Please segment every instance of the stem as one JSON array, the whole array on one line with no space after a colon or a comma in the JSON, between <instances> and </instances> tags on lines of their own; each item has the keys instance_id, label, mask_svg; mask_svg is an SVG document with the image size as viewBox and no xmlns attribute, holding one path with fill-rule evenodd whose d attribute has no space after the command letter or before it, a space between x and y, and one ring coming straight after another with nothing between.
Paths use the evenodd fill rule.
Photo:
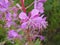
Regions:
<instances>
[{"instance_id":1,"label":"stem","mask_svg":"<svg viewBox=\"0 0 60 45\"><path fill-rule=\"evenodd\" d=\"M16 6L22 11L22 8L17 2Z\"/></svg>"},{"instance_id":2,"label":"stem","mask_svg":"<svg viewBox=\"0 0 60 45\"><path fill-rule=\"evenodd\" d=\"M19 0L21 1L22 9L25 13L26 11L24 4L24 0Z\"/></svg>"},{"instance_id":3,"label":"stem","mask_svg":"<svg viewBox=\"0 0 60 45\"><path fill-rule=\"evenodd\" d=\"M30 34L30 30L27 30L27 39L30 43L31 39Z\"/></svg>"},{"instance_id":4,"label":"stem","mask_svg":"<svg viewBox=\"0 0 60 45\"><path fill-rule=\"evenodd\" d=\"M28 45L32 45L32 40L30 34L30 30L26 30L27 32L26 31L27 39Z\"/></svg>"},{"instance_id":5,"label":"stem","mask_svg":"<svg viewBox=\"0 0 60 45\"><path fill-rule=\"evenodd\" d=\"M26 9L27 9L33 5L34 3L33 1L31 4L26 7Z\"/></svg>"},{"instance_id":6,"label":"stem","mask_svg":"<svg viewBox=\"0 0 60 45\"><path fill-rule=\"evenodd\" d=\"M28 28L25 33L26 33L26 37L28 44L29 45L33 45L33 44L30 32L31 32L31 28L30 30L29 27Z\"/></svg>"},{"instance_id":7,"label":"stem","mask_svg":"<svg viewBox=\"0 0 60 45\"><path fill-rule=\"evenodd\" d=\"M22 12L22 6L21 8L20 4L17 3L16 5ZM30 8L34 3L33 1L32 3L25 8L26 9Z\"/></svg>"}]
</instances>

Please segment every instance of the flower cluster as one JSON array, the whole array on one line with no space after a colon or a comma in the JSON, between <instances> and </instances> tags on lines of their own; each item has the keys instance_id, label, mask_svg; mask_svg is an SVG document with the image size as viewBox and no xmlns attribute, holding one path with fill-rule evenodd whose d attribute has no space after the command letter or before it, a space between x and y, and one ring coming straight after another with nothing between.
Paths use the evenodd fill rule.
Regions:
<instances>
[{"instance_id":1,"label":"flower cluster","mask_svg":"<svg viewBox=\"0 0 60 45\"><path fill-rule=\"evenodd\" d=\"M10 38L14 38L18 37L18 33L17 32L13 30L9 30L8 33L8 37Z\"/></svg>"},{"instance_id":2,"label":"flower cluster","mask_svg":"<svg viewBox=\"0 0 60 45\"><path fill-rule=\"evenodd\" d=\"M43 37L45 36L39 35L40 31L47 28L48 24L47 20L46 22L46 17L43 15L45 14L41 15L43 12L44 14L44 9L43 5L44 7L44 2L46 2L46 0L34 0L34 9L31 9L33 10L28 13L26 13L26 7L25 9L23 0L21 0L22 2L21 12L19 14L18 11L19 9L20 11L19 7L15 6L14 3L11 7L11 1L7 0L0 0L0 20L3 20L5 24L4 25L4 26L2 27L7 28L9 29L8 34L8 38L11 39L16 38L20 38L20 40L22 36L20 36L22 35L17 32L19 28L20 30L21 28L21 32L22 30L25 34L23 34L23 38L25 38L25 35L27 32L25 31L28 31L29 34L28 34L32 39L33 40L37 37L38 37L42 40L46 39ZM13 2L14 2L14 1L13 0ZM19 5L18 4L18 6L19 6ZM15 32L15 30L16 30L16 31ZM36 32L36 30L37 30L37 31Z\"/></svg>"},{"instance_id":3,"label":"flower cluster","mask_svg":"<svg viewBox=\"0 0 60 45\"><path fill-rule=\"evenodd\" d=\"M46 19L46 17L43 18L44 15L40 16L39 15L39 10L35 9L33 9L28 15L28 17L26 13L22 12L19 14L19 18L20 18L22 23L21 26L22 29L27 30L28 28L32 30L41 29L46 28L47 24Z\"/></svg>"},{"instance_id":4,"label":"flower cluster","mask_svg":"<svg viewBox=\"0 0 60 45\"><path fill-rule=\"evenodd\" d=\"M45 38L43 36L39 35L38 35L41 30L46 29L46 28L48 24L46 20L46 16L45 18L44 15L45 14L41 15L40 14L44 13L44 9L43 4L45 1L40 1L42 0L38 1L40 0L35 0L34 3L34 9L27 14L28 13L22 12L20 13L19 16L20 19L22 24L21 24L20 28L23 30L30 30L30 33L29 31L31 38L32 36L32 40L34 36L34 38L39 37L40 37L41 41L42 40ZM35 31L36 30L38 31Z\"/></svg>"},{"instance_id":5,"label":"flower cluster","mask_svg":"<svg viewBox=\"0 0 60 45\"><path fill-rule=\"evenodd\" d=\"M5 19L6 23L5 27L6 27L10 28L12 25L15 26L17 25L15 21L18 20L17 14L17 10L19 10L15 7L12 8L13 14L9 11L6 12ZM15 11L13 10L16 9Z\"/></svg>"},{"instance_id":6,"label":"flower cluster","mask_svg":"<svg viewBox=\"0 0 60 45\"><path fill-rule=\"evenodd\" d=\"M8 33L8 38L11 39L17 38L22 39L22 36L18 34L19 33L14 30L9 30Z\"/></svg>"}]
</instances>

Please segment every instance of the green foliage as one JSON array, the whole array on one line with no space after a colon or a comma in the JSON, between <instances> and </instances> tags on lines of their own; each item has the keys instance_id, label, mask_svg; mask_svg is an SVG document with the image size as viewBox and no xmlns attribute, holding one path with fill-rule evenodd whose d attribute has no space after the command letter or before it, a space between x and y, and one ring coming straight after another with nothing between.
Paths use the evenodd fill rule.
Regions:
<instances>
[{"instance_id":1,"label":"green foliage","mask_svg":"<svg viewBox=\"0 0 60 45\"><path fill-rule=\"evenodd\" d=\"M15 42L17 42L13 45L23 45L24 43L20 40L16 39Z\"/></svg>"},{"instance_id":2,"label":"green foliage","mask_svg":"<svg viewBox=\"0 0 60 45\"><path fill-rule=\"evenodd\" d=\"M41 43L39 39L37 39L34 45L40 45Z\"/></svg>"},{"instance_id":3,"label":"green foliage","mask_svg":"<svg viewBox=\"0 0 60 45\"><path fill-rule=\"evenodd\" d=\"M52 30L55 29L60 26L59 22L60 24L60 17L59 19L60 15L60 11L59 8L60 10L59 0L48 0L45 4L45 14L46 14L48 18L47 19L49 24L48 29Z\"/></svg>"},{"instance_id":4,"label":"green foliage","mask_svg":"<svg viewBox=\"0 0 60 45\"><path fill-rule=\"evenodd\" d=\"M6 41L4 45L13 45L10 41Z\"/></svg>"},{"instance_id":5,"label":"green foliage","mask_svg":"<svg viewBox=\"0 0 60 45\"><path fill-rule=\"evenodd\" d=\"M20 3L20 0L14 0L14 4L19 3Z\"/></svg>"},{"instance_id":6,"label":"green foliage","mask_svg":"<svg viewBox=\"0 0 60 45\"><path fill-rule=\"evenodd\" d=\"M4 21L0 20L0 24L3 25L5 24Z\"/></svg>"},{"instance_id":7,"label":"green foliage","mask_svg":"<svg viewBox=\"0 0 60 45\"><path fill-rule=\"evenodd\" d=\"M0 27L0 42L4 41L6 37L6 30L4 28Z\"/></svg>"},{"instance_id":8,"label":"green foliage","mask_svg":"<svg viewBox=\"0 0 60 45\"><path fill-rule=\"evenodd\" d=\"M34 0L27 0L29 1L25 0L25 7L29 6ZM33 6L31 6L31 7L27 9L27 12L31 11L33 8Z\"/></svg>"},{"instance_id":9,"label":"green foliage","mask_svg":"<svg viewBox=\"0 0 60 45\"><path fill-rule=\"evenodd\" d=\"M43 45L60 45L59 41L60 43L60 35L59 37L60 33L60 30L59 32L60 28L60 0L47 0L47 1L44 6L45 8L45 13L47 17L48 23L48 27L46 32L46 36L48 41L45 42L47 43ZM58 28L59 28L59 29L58 30Z\"/></svg>"}]
</instances>

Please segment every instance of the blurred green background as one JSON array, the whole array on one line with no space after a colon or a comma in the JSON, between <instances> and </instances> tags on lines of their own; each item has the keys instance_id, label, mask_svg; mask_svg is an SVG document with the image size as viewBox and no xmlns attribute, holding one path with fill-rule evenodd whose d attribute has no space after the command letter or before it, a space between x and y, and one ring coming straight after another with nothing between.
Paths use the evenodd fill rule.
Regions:
<instances>
[{"instance_id":1,"label":"blurred green background","mask_svg":"<svg viewBox=\"0 0 60 45\"><path fill-rule=\"evenodd\" d=\"M46 39L46 40L42 42L43 44L44 45L60 45L60 0L46 0L48 1L44 4L45 10L45 16L47 16L48 26L48 27L45 31L44 29L43 35L45 35ZM7 35L6 30L7 29L5 29L0 25L0 42L3 42L6 38L6 33ZM33 2L35 0L25 0L25 6L27 6ZM27 12L28 12L32 10L33 8L33 6L29 8L28 7ZM14 45L12 44L11 43L7 41L5 45ZM19 0L15 0L14 3L17 4L15 3L20 3ZM5 25L4 24L4 22L2 21L0 21L0 24Z\"/></svg>"}]
</instances>

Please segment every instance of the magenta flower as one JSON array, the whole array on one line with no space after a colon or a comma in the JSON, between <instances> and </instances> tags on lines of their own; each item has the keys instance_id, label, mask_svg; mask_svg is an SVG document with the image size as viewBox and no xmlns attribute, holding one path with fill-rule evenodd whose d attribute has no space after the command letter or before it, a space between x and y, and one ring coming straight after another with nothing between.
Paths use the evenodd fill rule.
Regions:
<instances>
[{"instance_id":1,"label":"magenta flower","mask_svg":"<svg viewBox=\"0 0 60 45\"><path fill-rule=\"evenodd\" d=\"M40 39L41 41L45 39L45 37L41 35L40 34Z\"/></svg>"},{"instance_id":2,"label":"magenta flower","mask_svg":"<svg viewBox=\"0 0 60 45\"><path fill-rule=\"evenodd\" d=\"M39 13L44 13L44 10L43 3L39 2L37 5L37 9L41 12Z\"/></svg>"},{"instance_id":3,"label":"magenta flower","mask_svg":"<svg viewBox=\"0 0 60 45\"><path fill-rule=\"evenodd\" d=\"M12 6L13 16L12 14L13 20L18 20L18 13L17 15L18 11L18 8L14 6L13 8Z\"/></svg>"},{"instance_id":4,"label":"magenta flower","mask_svg":"<svg viewBox=\"0 0 60 45\"><path fill-rule=\"evenodd\" d=\"M41 2L46 2L48 0L37 0Z\"/></svg>"},{"instance_id":5,"label":"magenta flower","mask_svg":"<svg viewBox=\"0 0 60 45\"><path fill-rule=\"evenodd\" d=\"M12 21L12 16L10 15L13 15L9 12L7 12L5 17L7 21Z\"/></svg>"},{"instance_id":6,"label":"magenta flower","mask_svg":"<svg viewBox=\"0 0 60 45\"><path fill-rule=\"evenodd\" d=\"M20 18L22 23L21 28L25 30L29 28L30 29L34 29L32 30L39 29L46 28L47 24L46 19L46 17L42 18L44 17L42 16L39 17L39 10L35 9L33 9L30 13L29 15L28 13L28 17L26 13L22 12L19 14L19 18Z\"/></svg>"},{"instance_id":7,"label":"magenta flower","mask_svg":"<svg viewBox=\"0 0 60 45\"><path fill-rule=\"evenodd\" d=\"M12 14L10 12L6 12L5 18L6 22L5 27L6 27L10 28L13 24L14 27L16 24L13 20L15 18L12 18Z\"/></svg>"},{"instance_id":8,"label":"magenta flower","mask_svg":"<svg viewBox=\"0 0 60 45\"><path fill-rule=\"evenodd\" d=\"M44 13L44 10L43 3L38 1L39 0L35 0L34 3L34 8L39 10L40 13Z\"/></svg>"},{"instance_id":9,"label":"magenta flower","mask_svg":"<svg viewBox=\"0 0 60 45\"><path fill-rule=\"evenodd\" d=\"M0 11L5 12L9 6L9 1L7 0L0 0Z\"/></svg>"},{"instance_id":10,"label":"magenta flower","mask_svg":"<svg viewBox=\"0 0 60 45\"><path fill-rule=\"evenodd\" d=\"M17 17L17 13L13 13L12 18L13 16L13 20L17 20L18 18Z\"/></svg>"},{"instance_id":11,"label":"magenta flower","mask_svg":"<svg viewBox=\"0 0 60 45\"><path fill-rule=\"evenodd\" d=\"M45 38L45 37L41 35L36 34L32 36L33 41L34 40L38 37L42 42Z\"/></svg>"},{"instance_id":12,"label":"magenta flower","mask_svg":"<svg viewBox=\"0 0 60 45\"><path fill-rule=\"evenodd\" d=\"M18 33L14 30L9 30L8 33L8 37L10 38L14 38L18 37Z\"/></svg>"},{"instance_id":13,"label":"magenta flower","mask_svg":"<svg viewBox=\"0 0 60 45\"><path fill-rule=\"evenodd\" d=\"M9 30L8 33L8 40L12 40L14 38L19 38L21 40L22 39L22 35L19 35L18 32L17 32L14 30Z\"/></svg>"}]
</instances>

